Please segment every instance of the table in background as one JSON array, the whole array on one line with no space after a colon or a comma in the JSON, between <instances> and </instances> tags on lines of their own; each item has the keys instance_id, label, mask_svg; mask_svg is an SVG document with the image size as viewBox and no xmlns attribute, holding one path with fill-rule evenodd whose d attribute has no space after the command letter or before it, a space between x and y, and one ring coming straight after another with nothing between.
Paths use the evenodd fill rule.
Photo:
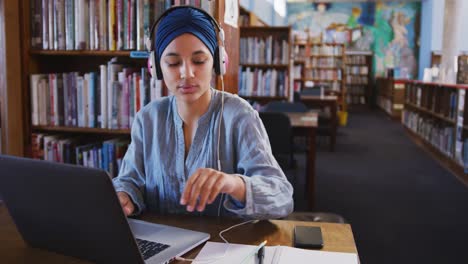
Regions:
<instances>
[{"instance_id":1,"label":"table in background","mask_svg":"<svg viewBox=\"0 0 468 264\"><path fill-rule=\"evenodd\" d=\"M310 108L314 108L321 107L319 108L328 107L330 108L331 135L330 136L330 151L334 151L336 140L338 124L337 108L338 98L337 96L320 96L304 95L300 95L300 101Z\"/></svg>"},{"instance_id":2,"label":"table in background","mask_svg":"<svg viewBox=\"0 0 468 264\"><path fill-rule=\"evenodd\" d=\"M293 234L294 225L317 226L321 227L324 244L323 251L328 251L352 253L357 253L352 231L351 226L347 224L339 224L312 222L308 222L277 220L268 220L255 223L250 223L239 227L226 233L225 237L229 242L236 243L256 245L265 240L269 240L267 245L277 245L292 246ZM0 263L16 264L31 263L65 264L72 263L90 263L75 258L62 255L44 250L28 247L19 234L5 206L0 203ZM211 237L210 241L222 242L218 235L220 231L230 226L240 222L243 220L210 217L192 216L163 216L146 214L141 219L151 222L170 225L188 229L210 233ZM202 248L204 244L188 252L183 257L194 258Z\"/></svg>"},{"instance_id":3,"label":"table in background","mask_svg":"<svg viewBox=\"0 0 468 264\"><path fill-rule=\"evenodd\" d=\"M306 168L306 193L308 200L308 204L309 210L313 210L314 205L315 189L315 164L316 142L316 131L318 124L318 114L315 112L308 112L302 113L294 112L284 112L289 117L293 131L294 136L302 136L307 137L308 146Z\"/></svg>"}]
</instances>

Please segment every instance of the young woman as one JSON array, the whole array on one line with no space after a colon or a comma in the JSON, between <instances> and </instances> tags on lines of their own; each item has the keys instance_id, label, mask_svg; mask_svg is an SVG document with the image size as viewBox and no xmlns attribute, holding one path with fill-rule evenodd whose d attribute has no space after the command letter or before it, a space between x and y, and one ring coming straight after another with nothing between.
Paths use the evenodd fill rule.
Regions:
<instances>
[{"instance_id":1,"label":"young woman","mask_svg":"<svg viewBox=\"0 0 468 264\"><path fill-rule=\"evenodd\" d=\"M189 7L172 9L158 22L154 45L164 82L172 95L150 103L139 112L133 124L131 134L131 143L123 160L119 175L114 180L114 185L123 208L126 215L138 214L145 210L161 213L194 213L210 215L234 215L258 219L284 217L293 211L292 188L272 154L267 134L257 112L244 100L234 95L213 89L210 85L213 74L214 55L218 46L217 31L212 17L200 10Z\"/></svg>"}]
</instances>

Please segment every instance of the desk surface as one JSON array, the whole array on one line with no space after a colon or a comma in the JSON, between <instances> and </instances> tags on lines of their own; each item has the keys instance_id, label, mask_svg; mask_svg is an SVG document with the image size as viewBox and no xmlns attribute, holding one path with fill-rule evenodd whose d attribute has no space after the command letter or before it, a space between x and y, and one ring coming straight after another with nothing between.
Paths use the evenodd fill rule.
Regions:
<instances>
[{"instance_id":1,"label":"desk surface","mask_svg":"<svg viewBox=\"0 0 468 264\"><path fill-rule=\"evenodd\" d=\"M318 125L318 113L313 111L309 111L311 112L300 113L296 112L287 112L283 113L285 114L289 117L292 127L312 127L316 128Z\"/></svg>"},{"instance_id":2,"label":"desk surface","mask_svg":"<svg viewBox=\"0 0 468 264\"><path fill-rule=\"evenodd\" d=\"M323 251L347 252L350 253L357 253L352 232L350 225L325 223L290 221L274 220L247 224L234 229L225 234L225 238L230 242L256 245L265 240L269 240L267 245L292 245L293 229L294 225L320 226L322 230L324 245ZM7 263L11 264L22 263L47 263L51 264L58 263L86 263L88 262L42 250L28 247L22 239L4 205L0 205L0 263ZM180 216L166 216L146 215L142 219L147 221L160 223L195 230L211 233L211 241L221 242L218 232L234 224L242 222L241 220L204 217ZM195 257L203 246L199 246L185 255L185 257Z\"/></svg>"}]
</instances>

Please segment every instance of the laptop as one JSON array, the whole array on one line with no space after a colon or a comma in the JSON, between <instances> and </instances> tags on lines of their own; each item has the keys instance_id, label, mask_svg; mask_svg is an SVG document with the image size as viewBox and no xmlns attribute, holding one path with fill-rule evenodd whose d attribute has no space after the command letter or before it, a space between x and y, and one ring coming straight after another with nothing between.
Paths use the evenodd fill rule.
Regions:
<instances>
[{"instance_id":1,"label":"laptop","mask_svg":"<svg viewBox=\"0 0 468 264\"><path fill-rule=\"evenodd\" d=\"M110 177L105 171L78 166L0 155L0 194L23 239L31 246L99 263L167 263L175 257L185 253L209 239L209 234L164 225L156 224L128 218L124 215Z\"/></svg>"}]
</instances>

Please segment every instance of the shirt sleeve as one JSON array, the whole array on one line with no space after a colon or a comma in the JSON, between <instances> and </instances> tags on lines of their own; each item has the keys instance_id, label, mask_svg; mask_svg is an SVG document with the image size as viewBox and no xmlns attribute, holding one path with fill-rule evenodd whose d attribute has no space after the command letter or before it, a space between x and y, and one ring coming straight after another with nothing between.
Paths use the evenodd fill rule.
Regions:
<instances>
[{"instance_id":1,"label":"shirt sleeve","mask_svg":"<svg viewBox=\"0 0 468 264\"><path fill-rule=\"evenodd\" d=\"M234 136L234 142L237 146L237 171L239 176L244 180L246 187L246 200L243 205L232 201L233 198L225 200L224 207L228 210L236 214L257 219L265 219L285 217L293 211L293 189L276 160L273 156L267 133L257 111L252 110L240 114L236 120L237 124L232 126L237 130Z\"/></svg>"},{"instance_id":2,"label":"shirt sleeve","mask_svg":"<svg viewBox=\"0 0 468 264\"><path fill-rule=\"evenodd\" d=\"M143 133L143 128L141 119L141 115L137 115L135 120L133 123L131 133L131 142L122 161L118 176L112 180L116 191L117 192L124 192L128 194L134 203L135 207L134 215L140 214L145 208L144 198L145 186L145 177L143 149L142 137Z\"/></svg>"}]
</instances>

